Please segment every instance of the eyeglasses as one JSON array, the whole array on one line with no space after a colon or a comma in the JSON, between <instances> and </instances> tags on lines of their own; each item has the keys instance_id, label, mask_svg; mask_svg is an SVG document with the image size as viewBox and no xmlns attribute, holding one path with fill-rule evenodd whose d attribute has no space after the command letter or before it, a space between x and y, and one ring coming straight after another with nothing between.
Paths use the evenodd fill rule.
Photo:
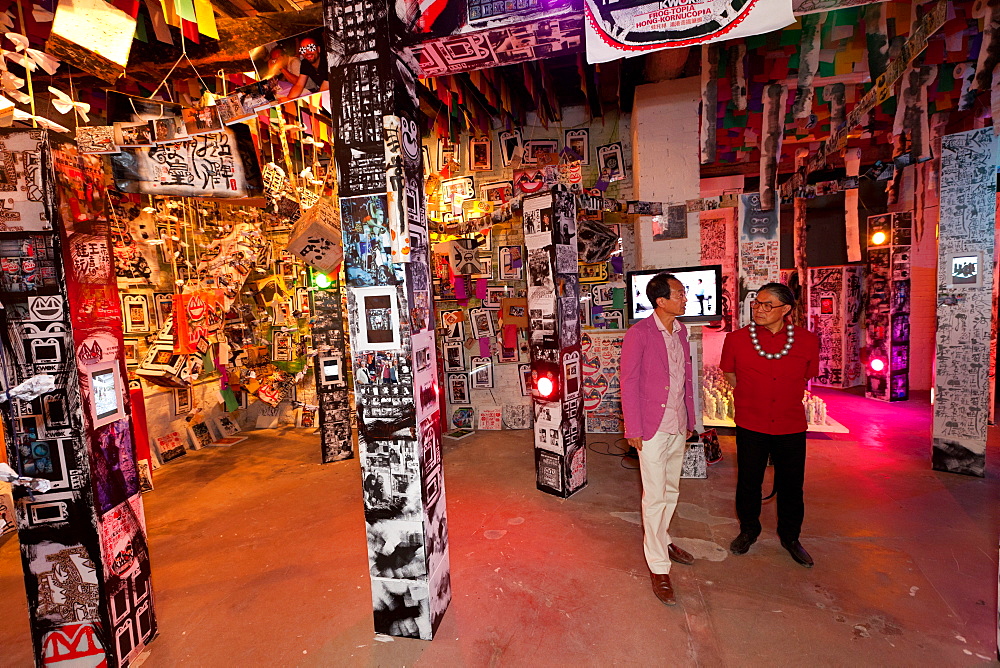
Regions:
<instances>
[{"instance_id":1,"label":"eyeglasses","mask_svg":"<svg viewBox=\"0 0 1000 668\"><path fill-rule=\"evenodd\" d=\"M755 300L751 301L750 305L752 309L757 309L767 313L771 311L775 308L779 308L786 304L774 304Z\"/></svg>"},{"instance_id":2,"label":"eyeglasses","mask_svg":"<svg viewBox=\"0 0 1000 668\"><path fill-rule=\"evenodd\" d=\"M299 46L299 53L304 54L310 52L314 52L318 51L318 46L314 44L310 44L306 45Z\"/></svg>"}]
</instances>

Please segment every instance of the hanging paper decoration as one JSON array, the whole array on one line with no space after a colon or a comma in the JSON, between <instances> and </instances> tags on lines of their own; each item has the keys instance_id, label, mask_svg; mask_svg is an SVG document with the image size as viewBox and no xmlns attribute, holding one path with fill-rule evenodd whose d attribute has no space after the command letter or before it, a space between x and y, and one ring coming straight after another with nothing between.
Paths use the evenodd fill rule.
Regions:
<instances>
[{"instance_id":1,"label":"hanging paper decoration","mask_svg":"<svg viewBox=\"0 0 1000 668\"><path fill-rule=\"evenodd\" d=\"M45 46L47 52L72 63L77 67L109 83L114 83L124 73L136 27L135 17L102 0L59 0L49 37Z\"/></svg>"},{"instance_id":2,"label":"hanging paper decoration","mask_svg":"<svg viewBox=\"0 0 1000 668\"><path fill-rule=\"evenodd\" d=\"M289 243L285 251L300 258L307 264L326 274L334 272L343 260L343 244L339 209L338 205L329 198L323 196L312 208L308 209L296 223L289 235Z\"/></svg>"}]
</instances>

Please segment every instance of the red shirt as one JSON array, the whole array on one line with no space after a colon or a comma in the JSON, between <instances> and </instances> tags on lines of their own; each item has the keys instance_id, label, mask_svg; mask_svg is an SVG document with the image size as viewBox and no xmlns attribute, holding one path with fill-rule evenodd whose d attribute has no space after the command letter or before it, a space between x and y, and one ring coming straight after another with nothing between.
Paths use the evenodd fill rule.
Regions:
<instances>
[{"instance_id":1,"label":"red shirt","mask_svg":"<svg viewBox=\"0 0 1000 668\"><path fill-rule=\"evenodd\" d=\"M802 401L806 387L806 381L818 373L819 342L816 335L801 327L794 328L794 342L788 354L778 359L768 359L759 355L753 346L748 326L727 335L723 348L720 366L723 372L737 374L737 385L734 391L736 425L746 429L767 434L782 435L807 431L807 422ZM787 326L776 334L759 325L756 329L759 344L765 353L781 353L787 338Z\"/></svg>"}]
</instances>

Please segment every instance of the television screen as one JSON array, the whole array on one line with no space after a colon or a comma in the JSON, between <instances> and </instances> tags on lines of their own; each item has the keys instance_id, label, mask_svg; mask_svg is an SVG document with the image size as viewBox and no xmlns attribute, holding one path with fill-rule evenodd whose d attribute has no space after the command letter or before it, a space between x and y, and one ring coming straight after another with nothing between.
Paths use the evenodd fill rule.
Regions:
<instances>
[{"instance_id":1,"label":"television screen","mask_svg":"<svg viewBox=\"0 0 1000 668\"><path fill-rule=\"evenodd\" d=\"M722 280L721 265L696 266L629 272L627 279L628 315L630 322L645 318L653 313L654 307L646 297L646 286L653 277L664 272L673 274L685 287L687 298L685 314L677 318L683 322L692 323L704 323L722 320Z\"/></svg>"}]
</instances>

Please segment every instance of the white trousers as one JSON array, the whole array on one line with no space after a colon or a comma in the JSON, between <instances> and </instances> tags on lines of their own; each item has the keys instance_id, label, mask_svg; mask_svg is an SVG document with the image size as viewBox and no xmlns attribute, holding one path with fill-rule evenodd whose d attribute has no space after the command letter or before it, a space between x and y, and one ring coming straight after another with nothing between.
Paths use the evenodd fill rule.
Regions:
<instances>
[{"instance_id":1,"label":"white trousers","mask_svg":"<svg viewBox=\"0 0 1000 668\"><path fill-rule=\"evenodd\" d=\"M668 548L671 543L668 529L676 507L679 493L679 483L685 449L686 434L673 434L657 432L652 439L643 441L643 446L639 453L640 468L643 491L642 500L642 511L644 535L643 545L645 557L650 571L657 574L669 574L671 564L668 554Z\"/></svg>"}]
</instances>

